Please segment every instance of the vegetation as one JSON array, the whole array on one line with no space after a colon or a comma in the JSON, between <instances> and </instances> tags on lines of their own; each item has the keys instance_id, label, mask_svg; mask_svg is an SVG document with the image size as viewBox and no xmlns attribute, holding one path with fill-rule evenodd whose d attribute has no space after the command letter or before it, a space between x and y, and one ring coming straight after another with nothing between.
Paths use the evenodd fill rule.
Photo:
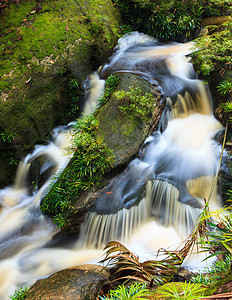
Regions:
<instances>
[{"instance_id":1,"label":"vegetation","mask_svg":"<svg viewBox=\"0 0 232 300\"><path fill-rule=\"evenodd\" d=\"M157 289L157 294L163 299L168 299L172 300L176 299L183 300L194 300L201 299L204 295L205 289L201 284L197 284L184 282L176 283L172 282L170 283L165 285Z\"/></svg>"},{"instance_id":2,"label":"vegetation","mask_svg":"<svg viewBox=\"0 0 232 300\"><path fill-rule=\"evenodd\" d=\"M50 132L59 124L66 124L78 114L79 101L82 91L80 82L84 80L90 71L98 67L110 54L117 40L120 30L120 16L114 8L111 0L76 1L66 0L50 1L46 0L42 1L30 0L26 1L2 0L0 4L0 54L1 58L0 79L0 131L11 132L14 137L14 142L10 146L17 159L22 158L38 144L46 142ZM0 179L1 186L11 183L13 171L10 167L6 172L1 172ZM0 152L0 161L5 161L0 165L11 159L11 154ZM1 148L6 147L2 143Z\"/></svg>"},{"instance_id":3,"label":"vegetation","mask_svg":"<svg viewBox=\"0 0 232 300\"><path fill-rule=\"evenodd\" d=\"M86 8L81 1L74 1L73 3L61 0L57 1L44 1L40 4L35 1L26 1L18 3L5 0L5 4L0 23L1 31L1 41L0 52L2 59L2 66L0 76L3 76L0 85L0 91L10 86L11 82L8 80L8 76L14 76L27 73L29 79L31 75L32 71L40 71L44 68L40 63L46 56L48 59L48 65L56 65L58 60L62 63L57 65L57 73L61 70L67 71L62 55L65 48L69 45L74 45L79 38L84 42L93 40L102 47L102 45L112 47L114 44L114 39L118 34L117 21L111 18L114 13L110 11L111 7L104 2L104 8L101 2L97 0ZM111 30L109 30L109 22L111 22ZM83 52L86 49L82 48ZM70 33L75 32L75 34Z\"/></svg>"},{"instance_id":4,"label":"vegetation","mask_svg":"<svg viewBox=\"0 0 232 300\"><path fill-rule=\"evenodd\" d=\"M225 95L232 94L232 82L231 82L227 80L224 80L218 85L217 90L223 95Z\"/></svg>"},{"instance_id":5,"label":"vegetation","mask_svg":"<svg viewBox=\"0 0 232 300\"><path fill-rule=\"evenodd\" d=\"M123 286L125 285L119 286L118 287L118 288L114 290L110 290L107 296L100 296L99 299L104 300L104 299L119 300L147 300L152 294L152 292L148 289L147 289L145 284L137 283L131 285L128 287Z\"/></svg>"},{"instance_id":6,"label":"vegetation","mask_svg":"<svg viewBox=\"0 0 232 300\"><path fill-rule=\"evenodd\" d=\"M180 249L170 252L163 250L166 255L166 259L140 262L138 258L119 242L113 241L107 244L105 258L100 262L112 265L110 283L117 282L131 283L128 287L121 285L115 290L110 290L107 298L114 299L147 299L149 292L146 286L160 285L170 281L194 245L199 239L202 246L211 251L211 256L223 255L226 259L217 261L207 270L208 276L201 275L193 281L200 284L180 283L180 290L173 284L164 287L162 292L163 298L180 299L196 299L204 290L201 285L209 285L225 278L224 269L231 271L232 239L232 217L230 213L215 223L210 219L214 214L209 214L207 204L192 234L185 242L184 246ZM74 151L72 168L66 168L52 188L52 192L44 200L42 206L43 212L52 215L56 224L61 227L65 225L65 215L68 210L72 209L73 201L85 191L99 184L105 173L111 168L113 161L112 151L106 146L97 134L98 121L94 115L90 115L78 120L73 136L73 145L71 150ZM176 40L182 35L188 37L199 27L203 17L219 15L223 12L227 12L231 4L230 1L212 0L201 1L187 0L160 1L144 0L114 0L114 4L121 10L123 16L128 22L124 27L124 31L129 31L134 29L143 31L163 41L168 40ZM37 16L41 8L37 7L28 14L24 21L22 12L17 15L15 29L11 32L7 32L4 28L2 45L0 49L2 56L6 57L7 53L11 53L13 60L21 63L20 68L17 64L12 68L11 61L3 60L3 78L11 77L13 73L19 77L21 71L27 75L38 68L33 62L34 52L37 56L37 60L41 61L45 56L52 55L55 47L57 56L51 58L52 64L68 43L74 43L76 40L69 40L68 34L63 44L59 42L62 36L69 30L75 30L69 25L60 24L64 27L55 26L61 22L57 22L47 31L48 23L45 10L40 20ZM231 55L232 43L230 38L232 29L232 22L228 20L219 31L213 26L208 27L210 35L203 36L197 40L198 51L194 54L195 64L202 75L207 76L216 71L222 74L227 70L231 69ZM115 93L116 97L121 100L122 104L119 108L121 112L132 118L144 119L148 117L153 106L150 94L141 95L141 90L132 86L129 92L119 91ZM107 21L99 17L93 21L91 16L82 15L78 23L89 24L87 32L79 37L88 40L92 36L97 39ZM80 94L79 83L73 78L69 83L67 91L71 96L73 101L68 116L73 118L77 114ZM115 90L118 80L116 76L110 76L107 81L105 95L99 100L99 105L104 105ZM232 91L232 84L230 80L225 79L218 85L217 90L223 95L229 96ZM14 135L5 131L0 134L1 141L10 143ZM27 289L20 288L11 299L24 299ZM227 114L232 112L231 103L227 102L222 107ZM11 81L3 80L0 87L4 90L9 88ZM24 47L20 46L22 40L33 40L33 44ZM32 39L34 29L41 26L41 30L37 31L37 39ZM42 33L46 30L49 39L53 39L47 44ZM34 79L28 76L26 83L32 83ZM62 78L63 72L61 67L58 72ZM228 194L231 200L232 191L228 190ZM134 280L142 283L131 284ZM43 10L48 5L44 4ZM43 47L37 47L42 43ZM105 295L100 299L106 299ZM40 65L38 71L42 70ZM57 40L53 40L56 35Z\"/></svg>"},{"instance_id":7,"label":"vegetation","mask_svg":"<svg viewBox=\"0 0 232 300\"><path fill-rule=\"evenodd\" d=\"M232 65L232 42L231 38L232 26L232 19L230 19L222 25L220 29L216 26L208 26L208 34L198 38L196 41L196 45L197 51L193 53L194 63L196 67L198 72L205 76L209 75L212 71L216 71L222 76L226 70L230 70ZM231 82L226 80L220 84L218 88L223 94L231 91Z\"/></svg>"},{"instance_id":8,"label":"vegetation","mask_svg":"<svg viewBox=\"0 0 232 300\"><path fill-rule=\"evenodd\" d=\"M232 102L226 102L222 104L221 103L221 108L224 112L225 113L230 117L228 118L231 123L232 123L232 115L231 117L232 111ZM232 198L231 196L230 199Z\"/></svg>"},{"instance_id":9,"label":"vegetation","mask_svg":"<svg viewBox=\"0 0 232 300\"><path fill-rule=\"evenodd\" d=\"M210 221L208 225L209 225L211 229L207 234L207 240L205 241L201 241L201 245L204 247L205 251L208 251L212 254L208 257L211 257L217 255L232 255L232 215L230 212L228 215L222 216L219 213L215 212L217 213L211 215L217 217L219 221L217 223L211 222Z\"/></svg>"},{"instance_id":10,"label":"vegetation","mask_svg":"<svg viewBox=\"0 0 232 300\"><path fill-rule=\"evenodd\" d=\"M21 287L17 290L16 290L14 295L9 297L11 298L9 299L16 300L22 300L26 299L27 296L29 291L30 287L26 286L25 287Z\"/></svg>"},{"instance_id":11,"label":"vegetation","mask_svg":"<svg viewBox=\"0 0 232 300\"><path fill-rule=\"evenodd\" d=\"M220 259L214 262L213 263L210 267L206 267L203 272L202 272L198 275L197 276L192 278L192 283L197 283L205 286L209 286L213 284L215 284L220 280L227 278L231 270L232 258L232 256L228 255L227 255L222 259Z\"/></svg>"},{"instance_id":12,"label":"vegetation","mask_svg":"<svg viewBox=\"0 0 232 300\"><path fill-rule=\"evenodd\" d=\"M9 131L2 130L1 132L0 130L0 142L8 143L12 143L14 136L15 135L11 132L7 132Z\"/></svg>"},{"instance_id":13,"label":"vegetation","mask_svg":"<svg viewBox=\"0 0 232 300\"><path fill-rule=\"evenodd\" d=\"M110 75L106 80L106 82L104 94L98 101L99 103L99 107L103 105L108 101L115 90L119 82L119 78L115 75Z\"/></svg>"},{"instance_id":14,"label":"vegetation","mask_svg":"<svg viewBox=\"0 0 232 300\"><path fill-rule=\"evenodd\" d=\"M125 23L129 25L132 30L138 30L149 34L150 35L163 41L171 40L175 40L183 36L189 37L196 29L200 28L200 24L203 18L207 16L218 16L224 13L227 13L231 6L231 1L213 0L185 0L181 1L177 0L169 1L162 1L158 0L154 1L150 0L143 1L135 0L114 0L114 4L119 8Z\"/></svg>"},{"instance_id":15,"label":"vegetation","mask_svg":"<svg viewBox=\"0 0 232 300\"><path fill-rule=\"evenodd\" d=\"M113 157L112 152L102 141L96 133L96 130L98 126L98 121L94 115L90 115L79 119L78 120L73 133L73 144L70 150L75 151L72 160L72 166L66 168L52 188L49 197L45 197L41 207L43 213L49 214L53 216L53 219L56 224L61 227L65 225L65 213L70 209L72 209L72 204L75 199L80 197L81 193L94 186L98 186L105 172L109 170L113 162Z\"/></svg>"},{"instance_id":16,"label":"vegetation","mask_svg":"<svg viewBox=\"0 0 232 300\"><path fill-rule=\"evenodd\" d=\"M105 132L102 132L102 123L99 125L102 115L102 111L108 111L106 106L100 110L99 108L91 115L78 119L77 124L73 133L73 144L70 150L74 153L70 163L66 169L59 175L55 178L56 182L52 184L49 193L43 200L41 208L44 213L51 215L55 223L63 228L66 224L67 211L75 213L73 206L83 193L88 190L99 185L104 176L105 172L109 172L114 162L113 152L118 151L108 143L108 147L104 144ZM106 91L100 101L100 106L105 105L112 94L115 98L115 110L112 109L113 114L117 113L111 124L110 131L107 135L114 131L114 127L121 125L122 120L126 119L120 129L122 133L127 137L129 132L138 126L138 121L146 119L154 109L155 97L150 94L142 95L142 91L136 88L131 88L128 93L122 92L114 92L119 82L119 78L115 76L110 76L106 82ZM118 103L121 103L121 112L119 111ZM135 139L139 138L136 134ZM114 119L117 124L113 123ZM105 120L105 112L103 116Z\"/></svg>"},{"instance_id":17,"label":"vegetation","mask_svg":"<svg viewBox=\"0 0 232 300\"><path fill-rule=\"evenodd\" d=\"M114 94L120 101L121 99L122 105L118 108L129 117L132 118L137 118L142 120L144 119L148 119L151 113L154 109L154 101L152 101L154 97L152 94L148 94L148 93L143 94L141 89L132 86L128 92L122 91L118 91Z\"/></svg>"},{"instance_id":18,"label":"vegetation","mask_svg":"<svg viewBox=\"0 0 232 300\"><path fill-rule=\"evenodd\" d=\"M79 110L80 102L80 98L83 94L83 91L79 84L78 80L73 78L69 80L68 86L66 89L66 93L70 96L71 100L71 104L69 108L68 109L67 116L70 118L76 118L78 114Z\"/></svg>"}]
</instances>

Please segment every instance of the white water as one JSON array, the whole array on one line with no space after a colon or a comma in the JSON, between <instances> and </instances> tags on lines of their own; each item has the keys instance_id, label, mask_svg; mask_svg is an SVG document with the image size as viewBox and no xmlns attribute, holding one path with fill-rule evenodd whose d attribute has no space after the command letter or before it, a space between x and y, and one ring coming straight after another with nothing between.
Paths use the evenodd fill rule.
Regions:
<instances>
[{"instance_id":1,"label":"white water","mask_svg":"<svg viewBox=\"0 0 232 300\"><path fill-rule=\"evenodd\" d=\"M147 36L137 34L120 39L118 49L107 65L103 67L100 76L105 77L109 74L118 71L138 71L151 80L163 81L159 74L160 70L168 70L170 75L177 75L175 91L183 78L198 92L195 100L190 94L179 95L177 101L173 103L167 127L163 132L157 132L146 141L140 157L131 164L128 181L133 186L124 191L119 184L120 195L127 196L132 193L138 181L144 178L145 190L141 201L129 209L124 208L114 214L104 214L100 215L96 212L90 212L81 230L82 234L81 239L70 243L64 242L55 246L50 243L58 231L49 219L41 214L39 207L41 199L51 182L48 180L30 195L26 187L26 179L31 163L42 155L46 157L45 163L41 166L40 173L45 172L52 164L55 173L61 171L68 162L71 156L66 155L65 149L69 143L71 136L68 130L55 130L54 139L48 146L39 146L20 163L14 186L6 188L0 191L1 214L0 219L0 254L1 258L0 267L0 300L8 299L18 285L33 284L38 278L42 278L63 268L85 263L95 263L100 260L103 253L102 248L108 240L118 238L122 241L143 260L155 257L155 252L161 247L169 247L176 248L189 231L200 210L191 205L203 205L203 198L207 199L211 191L212 179L218 167L220 148L212 138L217 133L221 126L212 115L210 100L200 82L191 79L193 72L192 66L184 56L190 52L190 44L161 46ZM90 100L86 105L86 113L92 110L97 98L101 95L104 82L97 73L92 75L94 81L90 86L94 87L95 93L90 88L89 95ZM215 189L210 203L214 208L220 207L220 200ZM187 263L193 267L201 266L201 258ZM168 84L162 88L167 92L167 102L170 102L171 92ZM149 45L143 46L148 41ZM132 47L138 45L143 47Z\"/></svg>"},{"instance_id":2,"label":"white water","mask_svg":"<svg viewBox=\"0 0 232 300\"><path fill-rule=\"evenodd\" d=\"M97 72L93 72L95 73L89 75L85 81L86 98L87 100L84 105L83 113L88 115L89 114L93 112L97 105L98 101L98 100L104 93L105 84L105 80L103 80L99 78L99 74Z\"/></svg>"}]
</instances>

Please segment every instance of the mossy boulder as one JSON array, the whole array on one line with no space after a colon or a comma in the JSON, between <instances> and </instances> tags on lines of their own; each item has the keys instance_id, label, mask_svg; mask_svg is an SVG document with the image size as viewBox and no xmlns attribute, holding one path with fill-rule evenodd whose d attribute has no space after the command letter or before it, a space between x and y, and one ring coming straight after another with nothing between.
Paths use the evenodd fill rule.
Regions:
<instances>
[{"instance_id":1,"label":"mossy boulder","mask_svg":"<svg viewBox=\"0 0 232 300\"><path fill-rule=\"evenodd\" d=\"M120 29L120 18L110 0L93 0L89 1L79 0L66 0L48 1L24 0L22 1L10 1L9 6L4 9L0 19L0 26L1 30L0 41L1 63L0 78L0 149L1 161L10 161L11 155L17 160L27 153L38 143L42 143L44 139L57 124L67 123L69 119L68 112L72 103L72 97L67 89L70 78L75 78L79 84L81 94L81 84L87 75L101 65L110 54L117 40ZM1 172L0 185L6 182ZM10 136L10 143L5 141Z\"/></svg>"},{"instance_id":2,"label":"mossy boulder","mask_svg":"<svg viewBox=\"0 0 232 300\"><path fill-rule=\"evenodd\" d=\"M62 225L63 230L68 234L77 234L84 219L85 214L89 211L94 204L96 199L101 196L101 190L105 188L112 178L124 169L129 162L138 154L140 148L145 140L157 126L162 112L163 104L162 99L157 87L140 77L135 75L126 73L127 74L118 74L120 80L116 89L107 103L99 108L96 114L96 118L99 125L94 129L94 135L102 141L114 156L114 161L109 169L101 173L101 168L98 174L94 174L95 170L94 165L88 180L92 181L91 176L97 177L101 180L98 183L94 181L94 187L86 190L77 190L78 182L83 179L74 176L80 171L76 169L79 162L85 161L87 154L83 152L79 153L78 158L74 155L67 168L61 175L59 179L44 198L42 206L45 213L53 214L52 207L59 207L58 202L63 203L69 200L72 208L65 214L65 221ZM116 95L120 91L125 92L125 95L132 93L132 86L140 90L141 96L148 94L152 95L151 101L147 105L152 108L147 116L143 118L139 118L135 113L126 98L121 98ZM128 113L123 108L129 109Z\"/></svg>"},{"instance_id":3,"label":"mossy boulder","mask_svg":"<svg viewBox=\"0 0 232 300\"><path fill-rule=\"evenodd\" d=\"M106 270L102 270L102 267L95 265L83 265L79 266L61 270L54 274L43 280L41 280L34 284L30 289L27 297L26 298L27 300L38 299L46 300L50 299L57 300L75 300L95 300L98 296L102 285L107 282L108 278L108 274Z\"/></svg>"},{"instance_id":4,"label":"mossy boulder","mask_svg":"<svg viewBox=\"0 0 232 300\"><path fill-rule=\"evenodd\" d=\"M152 128L158 124L160 113L160 108L159 104L161 97L155 86L150 85L149 83L140 77L132 74L124 73L126 74L117 74L120 79L120 83L111 98L99 111L96 118L99 120L98 134L100 135L107 146L112 149L115 157L114 167L117 167L123 164L127 164L137 154L145 139L151 132ZM140 89L143 95L146 94L152 94L153 110L151 110L147 118L139 119L135 114L133 107L125 113L120 107L124 107L129 105L129 101L117 98L117 91L124 91L130 93L133 88Z\"/></svg>"}]
</instances>

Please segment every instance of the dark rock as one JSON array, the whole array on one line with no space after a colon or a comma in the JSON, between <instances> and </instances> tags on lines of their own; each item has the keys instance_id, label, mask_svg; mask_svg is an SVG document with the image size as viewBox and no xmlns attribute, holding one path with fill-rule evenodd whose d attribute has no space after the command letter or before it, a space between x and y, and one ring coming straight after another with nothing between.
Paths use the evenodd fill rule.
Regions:
<instances>
[{"instance_id":1,"label":"dark rock","mask_svg":"<svg viewBox=\"0 0 232 300\"><path fill-rule=\"evenodd\" d=\"M161 114L160 109L161 109L160 104L161 97L155 86L152 85L142 78L136 75L126 73L116 75L121 79L116 91L122 90L126 92L130 91L130 87L140 88L143 94L150 93L154 95L154 108L149 119L144 121L139 121L134 118L130 118L126 115L121 113L118 107L123 104L113 94L111 98L100 110L97 116L99 123L99 127L98 131L100 136L101 136L108 147L114 151L115 160L114 167L117 167L122 164L128 164L133 157L137 154L145 139L158 124L159 118Z\"/></svg>"},{"instance_id":2,"label":"dark rock","mask_svg":"<svg viewBox=\"0 0 232 300\"><path fill-rule=\"evenodd\" d=\"M183 267L181 267L177 272L173 278L172 282L173 281L178 282L190 282L193 277L195 277L200 273L194 272L193 272L190 270Z\"/></svg>"},{"instance_id":3,"label":"dark rock","mask_svg":"<svg viewBox=\"0 0 232 300\"><path fill-rule=\"evenodd\" d=\"M229 16L217 16L209 17L204 19L201 25L202 27L211 25L215 25L219 26L223 23L231 19L231 16L227 15Z\"/></svg>"},{"instance_id":4,"label":"dark rock","mask_svg":"<svg viewBox=\"0 0 232 300\"><path fill-rule=\"evenodd\" d=\"M63 300L61 299L70 300L95 300L99 294L102 285L107 282L108 278L108 273L104 269L102 272L102 267L95 265L82 265L80 266L74 267L62 270L54 274L43 280L37 282L30 288L28 296L25 298L28 300Z\"/></svg>"}]
</instances>

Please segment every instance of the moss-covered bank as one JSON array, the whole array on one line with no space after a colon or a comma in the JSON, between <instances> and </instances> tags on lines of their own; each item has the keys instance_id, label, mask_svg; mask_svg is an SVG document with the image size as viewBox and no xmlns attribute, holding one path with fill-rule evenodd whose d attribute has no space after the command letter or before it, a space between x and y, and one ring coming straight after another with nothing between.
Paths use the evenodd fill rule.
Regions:
<instances>
[{"instance_id":1,"label":"moss-covered bank","mask_svg":"<svg viewBox=\"0 0 232 300\"><path fill-rule=\"evenodd\" d=\"M78 0L37 1L33 0L23 0L10 3L1 16L0 25L0 48L1 58L0 81L0 132L3 137L11 137L11 143L0 140L0 150L1 160L8 164L12 154L16 154L14 158L19 158L26 153L37 143L41 143L46 135L58 124L66 123L68 119L68 112L72 103L72 98L67 92L67 88L70 78L76 78L80 86L85 77L108 58L118 38L120 18L110 0L94 0L90 1ZM0 179L0 185L6 183L1 172Z\"/></svg>"}]
</instances>

